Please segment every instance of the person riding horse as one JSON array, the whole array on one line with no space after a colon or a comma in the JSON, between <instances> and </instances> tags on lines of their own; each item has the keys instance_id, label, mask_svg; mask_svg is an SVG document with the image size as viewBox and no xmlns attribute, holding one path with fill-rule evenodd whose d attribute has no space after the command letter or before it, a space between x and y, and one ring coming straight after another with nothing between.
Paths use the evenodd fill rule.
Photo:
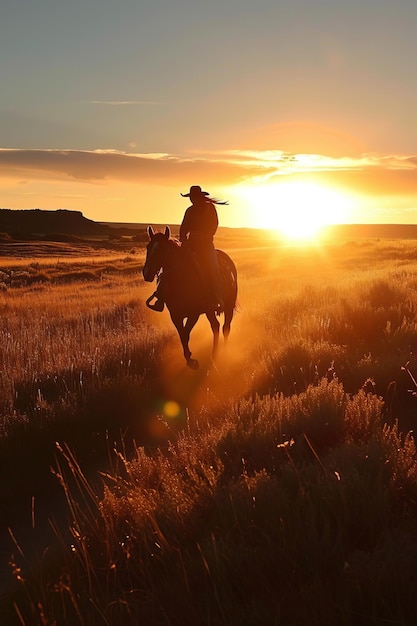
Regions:
<instances>
[{"instance_id":1,"label":"person riding horse","mask_svg":"<svg viewBox=\"0 0 417 626\"><path fill-rule=\"evenodd\" d=\"M218 227L218 216L215 204L227 205L227 201L223 202L211 197L208 192L202 190L200 186L195 185L190 187L189 193L180 195L191 199L191 205L186 209L179 233L179 238L184 250L193 254L203 278L207 281L209 305L217 312L221 312L223 308L221 289L221 281L216 251L214 245L213 239ZM154 296L157 300L152 304L147 305L155 311L163 311L164 307L163 284L163 275Z\"/></svg>"}]
</instances>

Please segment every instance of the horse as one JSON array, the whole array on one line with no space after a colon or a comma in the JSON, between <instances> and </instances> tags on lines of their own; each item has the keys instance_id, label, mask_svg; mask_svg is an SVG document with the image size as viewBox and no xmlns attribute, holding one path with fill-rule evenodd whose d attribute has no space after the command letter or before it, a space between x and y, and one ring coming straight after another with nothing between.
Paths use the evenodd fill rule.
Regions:
<instances>
[{"instance_id":1,"label":"horse","mask_svg":"<svg viewBox=\"0 0 417 626\"><path fill-rule=\"evenodd\" d=\"M213 345L212 354L214 360L218 348L220 324L217 318L218 313L209 304L203 271L192 253L187 253L178 240L170 237L170 229L167 225L164 232L155 232L150 225L147 230L149 241L146 248L146 258L142 273L145 281L152 282L156 276L163 276L163 296L172 321L176 328L181 342L185 359L188 366L195 370L199 368L199 361L191 357L189 345L190 333L201 315L205 314L210 323L213 335ZM236 306L237 294L237 272L234 262L226 253L220 250L216 250L222 288L224 321L222 329L225 343L230 333L231 323ZM151 301L152 295L147 302Z\"/></svg>"}]
</instances>

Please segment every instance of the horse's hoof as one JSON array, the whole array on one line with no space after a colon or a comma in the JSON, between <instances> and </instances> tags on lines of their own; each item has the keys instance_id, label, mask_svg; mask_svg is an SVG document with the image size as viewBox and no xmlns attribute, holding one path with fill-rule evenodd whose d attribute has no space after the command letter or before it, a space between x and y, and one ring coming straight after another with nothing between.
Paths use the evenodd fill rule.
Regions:
<instances>
[{"instance_id":1,"label":"horse's hoof","mask_svg":"<svg viewBox=\"0 0 417 626\"><path fill-rule=\"evenodd\" d=\"M198 360L189 358L187 361L187 365L193 370L197 370L199 368L199 364Z\"/></svg>"}]
</instances>

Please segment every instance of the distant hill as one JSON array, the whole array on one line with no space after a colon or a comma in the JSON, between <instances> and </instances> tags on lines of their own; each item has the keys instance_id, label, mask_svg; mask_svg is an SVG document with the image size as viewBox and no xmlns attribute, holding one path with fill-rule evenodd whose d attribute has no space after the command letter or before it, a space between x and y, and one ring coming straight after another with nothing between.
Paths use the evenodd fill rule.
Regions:
<instances>
[{"instance_id":1,"label":"distant hill","mask_svg":"<svg viewBox=\"0 0 417 626\"><path fill-rule=\"evenodd\" d=\"M98 223L84 217L82 213L78 211L72 211L64 209L55 210L27 209L29 210L17 209L0 209L0 232L7 233L13 236L26 235L46 235L54 233L70 234L74 235L83 236L101 235L108 236L115 232L107 225Z\"/></svg>"},{"instance_id":2,"label":"distant hill","mask_svg":"<svg viewBox=\"0 0 417 626\"><path fill-rule=\"evenodd\" d=\"M85 237L89 236L110 238L114 236L131 236L139 240L147 240L146 229L149 223L96 222L84 217L82 212L63 209L53 210L31 209L0 209L0 233L6 233L15 238L27 236L45 236L58 234ZM417 239L417 224L341 224L326 227L323 232L328 239L348 239L379 238L402 239ZM254 236L261 233L258 229L220 227L217 235L228 234L247 236ZM179 225L170 225L174 234L178 233ZM165 225L160 225L159 229L164 230Z\"/></svg>"}]
</instances>

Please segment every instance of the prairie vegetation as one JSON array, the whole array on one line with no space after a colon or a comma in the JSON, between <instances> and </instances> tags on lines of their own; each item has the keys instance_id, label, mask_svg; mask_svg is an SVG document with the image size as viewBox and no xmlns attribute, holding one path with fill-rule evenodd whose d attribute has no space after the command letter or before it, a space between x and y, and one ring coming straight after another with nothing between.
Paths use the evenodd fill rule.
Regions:
<instances>
[{"instance_id":1,"label":"prairie vegetation","mask_svg":"<svg viewBox=\"0 0 417 626\"><path fill-rule=\"evenodd\" d=\"M270 240L233 239L233 232L216 243L234 258L239 274L239 304L228 345L214 365L210 362L211 332L202 318L191 337L191 345L202 366L198 372L188 370L167 312L155 314L143 305L152 288L140 279L145 250L138 248L125 255L95 253L78 259L74 251L64 257L7 258L2 264L0 389L2 482L2 586L1 623L31 625L191 625L349 625L416 624L415 591L417 580L417 457L412 429L416 415L417 277L415 266L417 242L400 240L368 240L286 248Z\"/></svg>"}]
</instances>

